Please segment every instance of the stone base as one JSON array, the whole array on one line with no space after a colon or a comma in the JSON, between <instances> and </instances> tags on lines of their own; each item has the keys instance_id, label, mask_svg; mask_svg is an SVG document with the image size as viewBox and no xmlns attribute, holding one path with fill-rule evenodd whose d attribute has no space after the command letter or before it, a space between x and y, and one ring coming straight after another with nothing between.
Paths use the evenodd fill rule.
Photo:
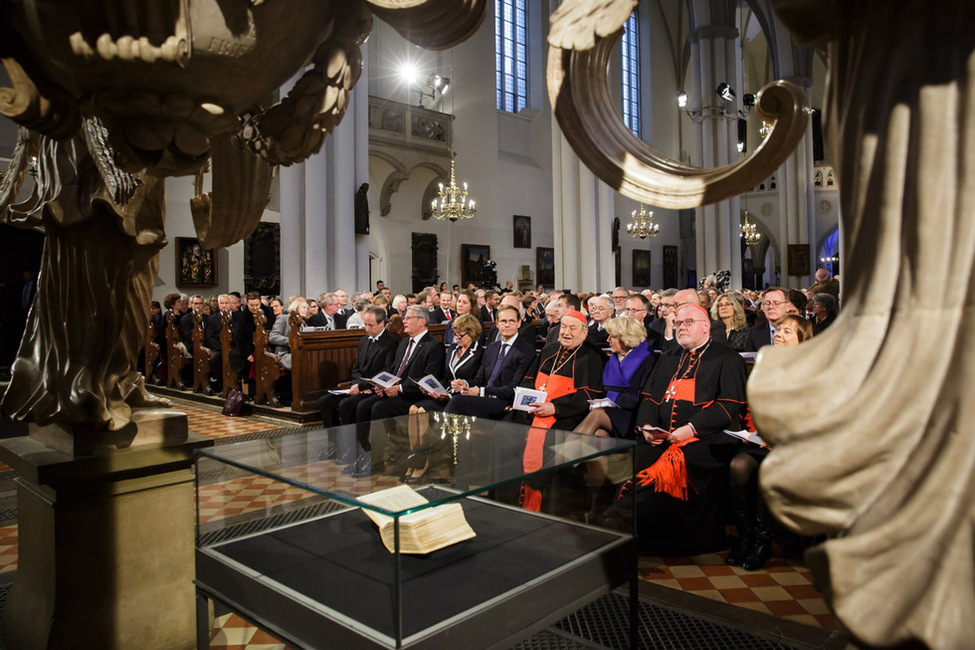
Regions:
<instances>
[{"instance_id":1,"label":"stone base","mask_svg":"<svg viewBox=\"0 0 975 650\"><path fill-rule=\"evenodd\" d=\"M5 645L12 648L188 649L195 647L194 541L195 507L192 468L194 450L213 444L208 438L187 432L185 415L169 410L140 412L133 428L120 437L82 432L74 442L65 426L31 428L31 436L0 441L0 458L18 473L19 558L17 574L3 612L2 628Z\"/></svg>"}]
</instances>

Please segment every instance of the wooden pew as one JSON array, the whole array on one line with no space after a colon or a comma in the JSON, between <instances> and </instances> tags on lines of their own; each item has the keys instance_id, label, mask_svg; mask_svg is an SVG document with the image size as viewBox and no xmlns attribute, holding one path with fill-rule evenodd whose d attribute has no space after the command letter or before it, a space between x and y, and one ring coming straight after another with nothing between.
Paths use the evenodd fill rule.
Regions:
<instances>
[{"instance_id":1,"label":"wooden pew","mask_svg":"<svg viewBox=\"0 0 975 650\"><path fill-rule=\"evenodd\" d=\"M311 412L318 408L318 399L330 389L334 389L341 383L349 381L361 338L366 335L363 329L324 331L300 331L292 319L289 339L292 355L292 411ZM429 333L442 341L447 325L442 323L428 326Z\"/></svg>"},{"instance_id":2,"label":"wooden pew","mask_svg":"<svg viewBox=\"0 0 975 650\"><path fill-rule=\"evenodd\" d=\"M226 399L231 389L238 388L239 378L235 372L230 368L230 352L232 344L232 312L226 311L221 313L221 330L220 334L221 348L222 388L222 397Z\"/></svg>"},{"instance_id":3,"label":"wooden pew","mask_svg":"<svg viewBox=\"0 0 975 650\"><path fill-rule=\"evenodd\" d=\"M254 360L255 390L253 398L255 404L267 404L273 407L280 407L280 403L275 394L274 387L275 381L282 375L282 370L275 355L269 351L268 338L268 332L265 328L266 318L262 311L254 315L255 322L254 345Z\"/></svg>"},{"instance_id":4,"label":"wooden pew","mask_svg":"<svg viewBox=\"0 0 975 650\"><path fill-rule=\"evenodd\" d=\"M185 364L184 353L182 348L179 344L180 341L178 329L177 316L173 310L168 310L166 316L166 338L167 344L166 348L167 370L167 386L180 390L186 389L182 383L181 372Z\"/></svg>"},{"instance_id":5,"label":"wooden pew","mask_svg":"<svg viewBox=\"0 0 975 650\"><path fill-rule=\"evenodd\" d=\"M193 346L193 392L201 393L205 395L212 394L209 384L209 366L211 351L204 344L204 333L203 326L204 316L199 313L193 313L193 322L192 338Z\"/></svg>"},{"instance_id":6,"label":"wooden pew","mask_svg":"<svg viewBox=\"0 0 975 650\"><path fill-rule=\"evenodd\" d=\"M150 322L147 326L144 347L145 383L160 385L164 383L160 376L156 365L161 353L160 345L155 341L158 334L157 328Z\"/></svg>"}]
</instances>

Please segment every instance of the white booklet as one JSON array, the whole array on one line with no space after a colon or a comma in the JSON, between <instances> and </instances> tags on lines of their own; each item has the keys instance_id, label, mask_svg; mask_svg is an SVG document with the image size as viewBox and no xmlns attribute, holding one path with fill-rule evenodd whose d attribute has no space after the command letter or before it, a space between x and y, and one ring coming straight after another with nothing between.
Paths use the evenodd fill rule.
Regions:
<instances>
[{"instance_id":1,"label":"white booklet","mask_svg":"<svg viewBox=\"0 0 975 650\"><path fill-rule=\"evenodd\" d=\"M534 405L543 403L547 401L547 394L543 391L520 387L515 387L514 400L512 406L512 410L529 411Z\"/></svg>"},{"instance_id":2,"label":"white booklet","mask_svg":"<svg viewBox=\"0 0 975 650\"><path fill-rule=\"evenodd\" d=\"M590 405L591 409L604 408L602 409L620 408L612 399L606 398L598 399L588 400L588 404Z\"/></svg>"},{"instance_id":3,"label":"white booklet","mask_svg":"<svg viewBox=\"0 0 975 650\"><path fill-rule=\"evenodd\" d=\"M434 395L447 395L449 392L434 375L429 374L414 382L421 388Z\"/></svg>"},{"instance_id":4,"label":"white booklet","mask_svg":"<svg viewBox=\"0 0 975 650\"><path fill-rule=\"evenodd\" d=\"M764 441L757 432L750 432L746 430L735 431L725 430L724 433L740 439L746 442L760 446L765 445Z\"/></svg>"},{"instance_id":5,"label":"white booklet","mask_svg":"<svg viewBox=\"0 0 975 650\"><path fill-rule=\"evenodd\" d=\"M337 395L345 395L349 394L350 390L351 389L331 389L328 391L330 394Z\"/></svg>"},{"instance_id":6,"label":"white booklet","mask_svg":"<svg viewBox=\"0 0 975 650\"><path fill-rule=\"evenodd\" d=\"M466 520L461 502L452 502L405 515L399 517L400 537L400 549L401 553L420 554L428 553L477 536ZM427 499L406 485L402 485L359 497L359 501L391 511L399 511L428 503ZM383 544L391 552L395 552L395 522L393 518L367 509L361 510L378 526Z\"/></svg>"},{"instance_id":7,"label":"white booklet","mask_svg":"<svg viewBox=\"0 0 975 650\"><path fill-rule=\"evenodd\" d=\"M401 382L401 379L395 375L391 373L383 371L373 377L365 380L375 385L385 388L389 388Z\"/></svg>"}]
</instances>

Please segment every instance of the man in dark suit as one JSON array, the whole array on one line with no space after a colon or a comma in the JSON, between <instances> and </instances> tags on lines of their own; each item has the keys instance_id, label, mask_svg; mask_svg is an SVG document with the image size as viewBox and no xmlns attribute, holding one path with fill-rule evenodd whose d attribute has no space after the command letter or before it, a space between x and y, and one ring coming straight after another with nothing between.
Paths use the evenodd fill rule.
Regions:
<instances>
[{"instance_id":1,"label":"man in dark suit","mask_svg":"<svg viewBox=\"0 0 975 650\"><path fill-rule=\"evenodd\" d=\"M481 307L480 316L482 323L487 323L492 322L496 319L497 307L500 300L496 291L490 289L485 291L484 295L485 299L485 304Z\"/></svg>"},{"instance_id":2,"label":"man in dark suit","mask_svg":"<svg viewBox=\"0 0 975 650\"><path fill-rule=\"evenodd\" d=\"M515 387L519 385L535 356L534 340L520 334L521 317L517 309L509 305L503 305L498 311L497 326L502 338L487 345L480 370L471 381L455 380L450 387L456 392L445 408L445 412L485 417L499 418L513 401Z\"/></svg>"},{"instance_id":3,"label":"man in dark suit","mask_svg":"<svg viewBox=\"0 0 975 650\"><path fill-rule=\"evenodd\" d=\"M386 311L380 307L370 305L361 313L366 335L360 341L352 371L352 384L347 395L335 395L328 393L317 400L324 427L333 427L339 424L349 424L355 422L356 408L359 403L373 395L373 386L367 380L392 365L394 355L397 345L395 338L385 329L386 321ZM343 445L345 453L340 456L338 464L350 464L355 456L354 444ZM336 442L330 431L329 436L329 446L326 451L325 460L336 456Z\"/></svg>"},{"instance_id":4,"label":"man in dark suit","mask_svg":"<svg viewBox=\"0 0 975 650\"><path fill-rule=\"evenodd\" d=\"M231 368L242 380L248 376L251 365L254 361L255 348L253 338L256 330L255 315L262 312L261 296L259 292L251 291L246 294L245 299L246 308L242 311L235 312L233 318L233 326L234 336L233 343L229 358Z\"/></svg>"},{"instance_id":5,"label":"man in dark suit","mask_svg":"<svg viewBox=\"0 0 975 650\"><path fill-rule=\"evenodd\" d=\"M431 310L431 322L438 323L452 321L457 315L455 311L449 307L452 297L451 292L442 292L440 295L440 302L439 306Z\"/></svg>"},{"instance_id":6,"label":"man in dark suit","mask_svg":"<svg viewBox=\"0 0 975 650\"><path fill-rule=\"evenodd\" d=\"M193 323L193 315L196 313L202 313L204 302L202 295L195 295L190 297L189 304L190 310L181 316L179 322L179 327L180 337L185 346L187 356L192 356L193 352L193 341L192 337ZM204 320L204 329L207 323Z\"/></svg>"},{"instance_id":7,"label":"man in dark suit","mask_svg":"<svg viewBox=\"0 0 975 650\"><path fill-rule=\"evenodd\" d=\"M508 294L501 299L501 307L509 307L514 309L518 312L521 322L518 333L521 337L530 342L534 342L537 335L537 331L531 318L526 317L521 306L521 300L516 296ZM496 320L494 323L489 326L485 325L486 334L484 340L486 345L501 339L502 335ZM500 307L496 316L500 316Z\"/></svg>"},{"instance_id":8,"label":"man in dark suit","mask_svg":"<svg viewBox=\"0 0 975 650\"><path fill-rule=\"evenodd\" d=\"M615 311L615 306L612 298L604 295L600 295L593 298L590 302L590 313L591 323L589 324L586 342L600 349L608 347L608 333L605 328L605 324L614 317Z\"/></svg>"},{"instance_id":9,"label":"man in dark suit","mask_svg":"<svg viewBox=\"0 0 975 650\"><path fill-rule=\"evenodd\" d=\"M206 317L204 324L204 344L211 351L209 376L212 389L219 391L222 387L222 357L223 353L220 337L222 326L221 313L229 311L231 307L229 294L219 294L218 299L218 311Z\"/></svg>"},{"instance_id":10,"label":"man in dark suit","mask_svg":"<svg viewBox=\"0 0 975 650\"><path fill-rule=\"evenodd\" d=\"M762 310L768 322L758 323L749 329L746 350L751 351L756 351L761 347L771 344L778 323L789 311L792 305L785 291L779 287L771 287L766 290L762 305Z\"/></svg>"},{"instance_id":11,"label":"man in dark suit","mask_svg":"<svg viewBox=\"0 0 975 650\"><path fill-rule=\"evenodd\" d=\"M324 327L330 330L345 329L347 320L347 316L341 313L339 304L334 294L330 293L324 293L319 296L318 301L320 312L308 320L308 323L316 327Z\"/></svg>"},{"instance_id":12,"label":"man in dark suit","mask_svg":"<svg viewBox=\"0 0 975 650\"><path fill-rule=\"evenodd\" d=\"M445 354L443 343L427 331L428 311L419 304L408 307L403 319L404 337L398 344L392 363L384 369L401 378L401 382L389 388L373 387L374 394L356 404L356 422L361 425L375 420L408 414L410 405L425 398L416 381L429 374L438 376L444 368ZM370 474L371 462L368 454L359 454L354 464L344 471L358 478ZM359 445L366 452L370 451L369 426L360 426L357 433Z\"/></svg>"},{"instance_id":13,"label":"man in dark suit","mask_svg":"<svg viewBox=\"0 0 975 650\"><path fill-rule=\"evenodd\" d=\"M701 300L699 294L693 289L685 289L676 292L673 296L674 308L672 313L676 315L676 312L686 306L690 305L701 306ZM710 336L711 340L724 344L727 342L726 328L722 322L710 319ZM662 351L675 350L681 347L677 341L675 332L669 339L665 331L661 347ZM664 303L663 297L661 300L661 307Z\"/></svg>"},{"instance_id":14,"label":"man in dark suit","mask_svg":"<svg viewBox=\"0 0 975 650\"><path fill-rule=\"evenodd\" d=\"M624 310L622 315L631 316L635 318L644 324L649 310L649 302L646 297L641 294L632 294L625 302ZM662 336L659 332L646 325L647 338L648 344L651 350L655 350L660 349Z\"/></svg>"}]
</instances>

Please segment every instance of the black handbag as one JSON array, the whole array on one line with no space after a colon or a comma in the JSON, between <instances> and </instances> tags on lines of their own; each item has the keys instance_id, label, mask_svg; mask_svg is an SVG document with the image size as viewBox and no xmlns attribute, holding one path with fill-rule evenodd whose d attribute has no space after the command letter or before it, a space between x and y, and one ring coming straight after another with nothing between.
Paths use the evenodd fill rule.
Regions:
<instances>
[{"instance_id":1,"label":"black handbag","mask_svg":"<svg viewBox=\"0 0 975 650\"><path fill-rule=\"evenodd\" d=\"M222 415L230 417L236 417L241 415L245 401L241 390L235 388L229 391L225 404L222 410Z\"/></svg>"}]
</instances>

